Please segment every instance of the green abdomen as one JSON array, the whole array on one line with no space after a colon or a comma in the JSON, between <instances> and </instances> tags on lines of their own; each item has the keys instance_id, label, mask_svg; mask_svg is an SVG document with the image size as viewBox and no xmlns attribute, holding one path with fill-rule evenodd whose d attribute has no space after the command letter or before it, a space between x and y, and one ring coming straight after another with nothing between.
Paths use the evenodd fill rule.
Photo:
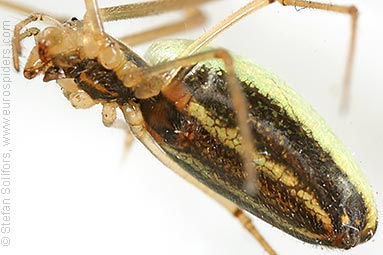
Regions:
<instances>
[{"instance_id":1,"label":"green abdomen","mask_svg":"<svg viewBox=\"0 0 383 255\"><path fill-rule=\"evenodd\" d=\"M228 94L225 73L219 63L209 62L196 66L178 79L192 96L188 103L181 109L177 108L174 102L161 94L155 98L141 101L141 108L148 129L157 142L178 164L204 184L237 204L242 208L301 240L341 248L350 248L371 238L376 228L376 209L368 186L351 156L319 116L297 95L272 75L255 66L249 66L248 61L240 59L236 65L236 71L249 102L249 118L248 122L251 127L256 150L252 153L258 181L254 185L255 193L245 190L246 172L242 167L241 148L241 140Z\"/></svg>"}]
</instances>

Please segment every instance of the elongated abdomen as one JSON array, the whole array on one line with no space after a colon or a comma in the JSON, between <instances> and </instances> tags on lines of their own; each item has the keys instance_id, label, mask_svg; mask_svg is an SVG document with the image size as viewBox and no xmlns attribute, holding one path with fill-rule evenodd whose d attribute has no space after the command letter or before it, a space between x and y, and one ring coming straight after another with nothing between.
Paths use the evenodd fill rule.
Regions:
<instances>
[{"instance_id":1,"label":"elongated abdomen","mask_svg":"<svg viewBox=\"0 0 383 255\"><path fill-rule=\"evenodd\" d=\"M245 190L246 173L242 167L241 150L241 140L228 93L224 68L219 62L214 61L202 63L194 67L181 77L155 98L141 101L141 108L148 129L159 145L179 164L200 181L253 214L288 233L304 241L340 248L350 248L371 238L377 226L377 214L371 191L359 168L347 150L321 118L294 92L277 78L244 59L237 58L235 66L237 75L246 94L249 104L249 117L248 122L251 127L256 150L253 153L253 161L257 174L257 181L254 185L255 194ZM173 55L182 50L182 42L187 45L186 41L167 41L167 49L174 49L168 55ZM165 45L155 45L152 49L152 57L160 60L165 58L166 52L155 49ZM173 99L172 93L178 93L183 92L189 100L181 105Z\"/></svg>"}]
</instances>

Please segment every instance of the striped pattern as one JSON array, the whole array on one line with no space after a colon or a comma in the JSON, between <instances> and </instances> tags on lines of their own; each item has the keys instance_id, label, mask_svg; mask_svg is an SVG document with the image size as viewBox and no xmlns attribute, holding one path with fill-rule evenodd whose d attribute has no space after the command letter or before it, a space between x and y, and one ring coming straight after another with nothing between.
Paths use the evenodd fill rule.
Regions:
<instances>
[{"instance_id":1,"label":"striped pattern","mask_svg":"<svg viewBox=\"0 0 383 255\"><path fill-rule=\"evenodd\" d=\"M241 140L228 96L224 69L219 61L210 61L197 65L184 76L178 77L177 88L181 82L190 93L190 100L183 109L176 108L171 96L167 96L167 91L155 98L141 102L141 108L149 130L160 145L172 158L203 183L236 203L241 207L288 233L304 241L340 248L350 248L371 238L376 229L377 215L372 193L360 170L348 151L319 116L298 95L272 75L243 59L236 59L236 71L249 102L249 122L251 126L256 149L253 153L254 157L254 166L257 171L259 179L254 188L259 192L250 195L244 188L246 174L241 166ZM171 41L171 45L166 42L151 48L151 61L163 61L180 53L187 44ZM156 52L156 47L162 48Z\"/></svg>"}]
</instances>

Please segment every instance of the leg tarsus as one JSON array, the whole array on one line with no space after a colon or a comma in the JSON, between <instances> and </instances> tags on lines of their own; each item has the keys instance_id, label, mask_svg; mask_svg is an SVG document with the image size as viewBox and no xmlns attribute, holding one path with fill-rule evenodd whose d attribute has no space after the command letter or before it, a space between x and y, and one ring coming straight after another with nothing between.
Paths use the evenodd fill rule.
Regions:
<instances>
[{"instance_id":1,"label":"leg tarsus","mask_svg":"<svg viewBox=\"0 0 383 255\"><path fill-rule=\"evenodd\" d=\"M233 214L241 223L246 230L251 233L251 234L262 246L269 255L274 255L278 254L275 251L267 242L259 232L254 225L249 217L245 215L245 214L242 209L237 208L237 209Z\"/></svg>"},{"instance_id":2,"label":"leg tarsus","mask_svg":"<svg viewBox=\"0 0 383 255\"><path fill-rule=\"evenodd\" d=\"M351 79L355 52L356 42L357 27L358 17L358 9L354 6L337 5L329 3L322 3L313 1L301 0L278 0L282 5L289 6L297 6L305 8L317 9L339 13L348 14L351 16L351 35L349 48L345 71L344 76L343 86L343 90L341 102L341 110L347 110L349 106L350 99Z\"/></svg>"}]
</instances>

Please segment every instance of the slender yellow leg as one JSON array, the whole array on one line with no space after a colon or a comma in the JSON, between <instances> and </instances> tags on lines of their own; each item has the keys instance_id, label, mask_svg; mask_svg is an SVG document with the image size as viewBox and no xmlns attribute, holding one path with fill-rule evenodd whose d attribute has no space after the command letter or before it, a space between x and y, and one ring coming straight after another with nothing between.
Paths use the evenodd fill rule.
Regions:
<instances>
[{"instance_id":1,"label":"slender yellow leg","mask_svg":"<svg viewBox=\"0 0 383 255\"><path fill-rule=\"evenodd\" d=\"M134 34L119 39L130 46L133 46L162 37L187 30L200 26L206 22L206 18L200 10L196 9L189 9L185 11L185 17L180 21L168 24L158 27L145 31L135 34Z\"/></svg>"},{"instance_id":2,"label":"slender yellow leg","mask_svg":"<svg viewBox=\"0 0 383 255\"><path fill-rule=\"evenodd\" d=\"M102 17L105 22L109 21L142 17L150 16L172 11L185 9L197 6L209 2L216 0L160 0L158 1L154 1L141 3L122 5L113 7L101 8L99 10Z\"/></svg>"}]
</instances>

